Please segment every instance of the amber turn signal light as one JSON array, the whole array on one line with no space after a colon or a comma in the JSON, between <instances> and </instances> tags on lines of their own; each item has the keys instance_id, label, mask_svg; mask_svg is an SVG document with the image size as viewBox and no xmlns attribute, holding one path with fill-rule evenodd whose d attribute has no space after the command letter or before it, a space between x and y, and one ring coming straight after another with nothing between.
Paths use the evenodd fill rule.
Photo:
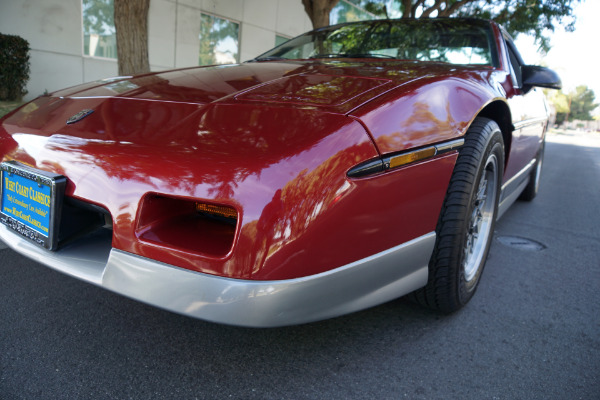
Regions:
<instances>
[{"instance_id":1,"label":"amber turn signal light","mask_svg":"<svg viewBox=\"0 0 600 400\"><path fill-rule=\"evenodd\" d=\"M402 154L395 156L390 159L390 168L394 168L411 163L422 160L432 157L436 154L436 149L434 146Z\"/></svg>"},{"instance_id":2,"label":"amber turn signal light","mask_svg":"<svg viewBox=\"0 0 600 400\"><path fill-rule=\"evenodd\" d=\"M231 207L216 205L201 203L196 203L195 205L196 211L210 215L225 218L237 220L237 211Z\"/></svg>"}]
</instances>

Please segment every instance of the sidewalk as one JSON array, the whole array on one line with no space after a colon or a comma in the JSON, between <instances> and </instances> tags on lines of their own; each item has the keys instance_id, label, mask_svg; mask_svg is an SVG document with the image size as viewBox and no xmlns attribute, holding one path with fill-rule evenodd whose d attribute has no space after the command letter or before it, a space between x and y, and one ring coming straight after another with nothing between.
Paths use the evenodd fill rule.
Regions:
<instances>
[{"instance_id":1,"label":"sidewalk","mask_svg":"<svg viewBox=\"0 0 600 400\"><path fill-rule=\"evenodd\" d=\"M575 144L588 147L600 147L600 132L588 132L581 130L550 129L545 140L558 143L566 143Z\"/></svg>"}]
</instances>

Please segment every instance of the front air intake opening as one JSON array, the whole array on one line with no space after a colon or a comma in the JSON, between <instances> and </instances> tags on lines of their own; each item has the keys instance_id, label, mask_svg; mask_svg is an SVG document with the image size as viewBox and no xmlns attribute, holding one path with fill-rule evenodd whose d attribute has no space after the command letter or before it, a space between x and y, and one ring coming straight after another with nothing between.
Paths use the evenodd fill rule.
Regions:
<instances>
[{"instance_id":1,"label":"front air intake opening","mask_svg":"<svg viewBox=\"0 0 600 400\"><path fill-rule=\"evenodd\" d=\"M109 212L103 208L95 205L71 198L65 197L62 205L59 231L58 248L63 247L91 234L100 234L107 237L107 240L112 240L112 220Z\"/></svg>"},{"instance_id":2,"label":"front air intake opening","mask_svg":"<svg viewBox=\"0 0 600 400\"><path fill-rule=\"evenodd\" d=\"M238 211L233 207L226 204L217 204L194 199L174 197L155 194L149 194L144 197L136 229L136 234L141 241L183 252L189 252L213 258L222 258L227 256L233 247L238 221Z\"/></svg>"}]
</instances>

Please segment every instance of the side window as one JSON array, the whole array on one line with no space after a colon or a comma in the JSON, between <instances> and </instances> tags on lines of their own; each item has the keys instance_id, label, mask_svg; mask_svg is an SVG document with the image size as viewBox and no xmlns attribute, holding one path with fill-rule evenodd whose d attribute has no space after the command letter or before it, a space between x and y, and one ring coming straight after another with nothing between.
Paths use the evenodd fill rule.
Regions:
<instances>
[{"instance_id":1,"label":"side window","mask_svg":"<svg viewBox=\"0 0 600 400\"><path fill-rule=\"evenodd\" d=\"M275 46L278 46L284 43L289 40L289 38L281 35L276 34L275 41Z\"/></svg>"}]
</instances>

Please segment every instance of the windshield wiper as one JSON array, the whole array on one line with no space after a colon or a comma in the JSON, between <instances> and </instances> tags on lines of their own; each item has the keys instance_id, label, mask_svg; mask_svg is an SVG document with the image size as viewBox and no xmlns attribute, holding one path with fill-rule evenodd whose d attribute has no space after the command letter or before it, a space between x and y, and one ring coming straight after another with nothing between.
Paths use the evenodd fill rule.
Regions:
<instances>
[{"instance_id":1,"label":"windshield wiper","mask_svg":"<svg viewBox=\"0 0 600 400\"><path fill-rule=\"evenodd\" d=\"M395 59L397 58L389 55L374 53L376 54L366 53L326 53L322 54L317 54L310 57L310 59L327 58L380 58Z\"/></svg>"},{"instance_id":2,"label":"windshield wiper","mask_svg":"<svg viewBox=\"0 0 600 400\"><path fill-rule=\"evenodd\" d=\"M392 59L396 59L396 57L384 54L376 53L360 53L354 54L347 54L347 57L352 58L381 58Z\"/></svg>"},{"instance_id":3,"label":"windshield wiper","mask_svg":"<svg viewBox=\"0 0 600 400\"><path fill-rule=\"evenodd\" d=\"M249 62L254 62L267 61L271 61L286 60L286 58L277 56L267 56L263 57L259 57L246 61Z\"/></svg>"}]
</instances>

